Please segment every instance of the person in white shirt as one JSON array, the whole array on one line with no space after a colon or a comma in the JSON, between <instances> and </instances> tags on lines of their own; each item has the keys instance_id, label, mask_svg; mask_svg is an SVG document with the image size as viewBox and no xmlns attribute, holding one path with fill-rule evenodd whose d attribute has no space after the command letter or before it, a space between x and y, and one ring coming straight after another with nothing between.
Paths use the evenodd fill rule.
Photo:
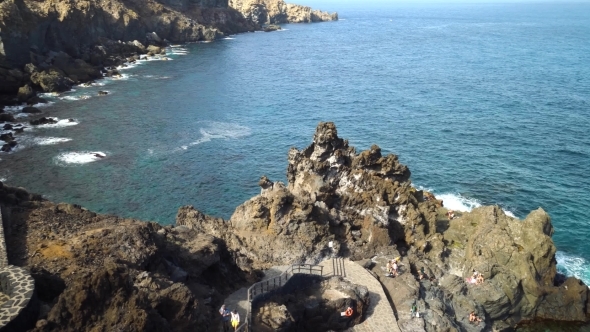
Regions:
<instances>
[{"instance_id":1,"label":"person in white shirt","mask_svg":"<svg viewBox=\"0 0 590 332\"><path fill-rule=\"evenodd\" d=\"M240 317L238 312L236 311L238 310L233 310L235 311L231 312L231 324L233 328L234 326L234 331L236 331L238 326L239 326L240 321Z\"/></svg>"}]
</instances>

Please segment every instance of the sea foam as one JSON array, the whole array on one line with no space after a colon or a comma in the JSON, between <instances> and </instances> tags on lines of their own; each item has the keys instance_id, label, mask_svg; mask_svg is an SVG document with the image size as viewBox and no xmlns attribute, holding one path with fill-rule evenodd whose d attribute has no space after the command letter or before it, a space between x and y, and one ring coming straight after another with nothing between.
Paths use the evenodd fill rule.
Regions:
<instances>
[{"instance_id":1,"label":"sea foam","mask_svg":"<svg viewBox=\"0 0 590 332\"><path fill-rule=\"evenodd\" d=\"M573 276L577 278L582 280L587 286L590 282L590 273L589 262L584 258L566 253L565 252L557 251L555 256L557 261L557 268L559 272L568 276Z\"/></svg>"},{"instance_id":2,"label":"sea foam","mask_svg":"<svg viewBox=\"0 0 590 332\"><path fill-rule=\"evenodd\" d=\"M51 119L54 119L58 121L56 122L58 123L38 125L34 127L37 128L60 128L78 125L80 123L74 119L71 119L75 121L70 121L70 119L63 119L59 120L59 119L54 117Z\"/></svg>"},{"instance_id":3,"label":"sea foam","mask_svg":"<svg viewBox=\"0 0 590 332\"><path fill-rule=\"evenodd\" d=\"M35 137L34 140L34 144L39 145L53 145L70 141L72 140L71 138L57 137Z\"/></svg>"},{"instance_id":4,"label":"sea foam","mask_svg":"<svg viewBox=\"0 0 590 332\"><path fill-rule=\"evenodd\" d=\"M207 125L199 130L202 136L202 137L193 142L188 145L193 146L216 139L235 139L251 135L251 130L249 127L243 126L236 124L231 123L213 122L209 122Z\"/></svg>"},{"instance_id":5,"label":"sea foam","mask_svg":"<svg viewBox=\"0 0 590 332\"><path fill-rule=\"evenodd\" d=\"M84 151L82 152L70 152L62 153L55 157L56 164L61 166L74 165L79 165L94 162L106 158L107 154L103 152L92 152ZM104 157L99 157L98 155L102 156Z\"/></svg>"}]
</instances>

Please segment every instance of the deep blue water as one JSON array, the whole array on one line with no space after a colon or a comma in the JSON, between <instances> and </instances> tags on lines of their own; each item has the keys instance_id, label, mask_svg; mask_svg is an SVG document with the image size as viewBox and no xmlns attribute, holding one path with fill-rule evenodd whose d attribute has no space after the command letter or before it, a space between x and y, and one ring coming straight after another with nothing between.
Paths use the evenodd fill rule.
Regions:
<instances>
[{"instance_id":1,"label":"deep blue water","mask_svg":"<svg viewBox=\"0 0 590 332\"><path fill-rule=\"evenodd\" d=\"M498 204L518 217L525 217L529 211L542 206L553 218L560 267L590 283L590 245L589 241L590 178L590 4L515 3L511 4L384 5L365 8L335 4L328 10L338 10L342 21L284 26L285 31L270 33L249 33L207 44L191 44L176 48L171 61L151 61L123 71L127 76L124 80L103 80L104 86L85 88L60 96L74 99L89 94L89 100L54 100L54 104L44 109L45 115L76 119L77 125L27 131L18 152L0 155L0 178L55 200L77 203L96 211L173 224L178 206L190 204L210 214L228 218L236 206L259 192L256 181L264 173L274 180L284 180L288 148L308 146L318 121L335 121L340 134L360 150L376 143L386 152L396 153L411 168L414 185L430 189L445 199L445 205L468 208L482 204ZM102 151L108 158L86 163L71 163L88 158L71 152ZM46 137L68 138L72 140L52 145L40 145ZM109 90L109 96L96 97L97 90Z\"/></svg>"}]
</instances>

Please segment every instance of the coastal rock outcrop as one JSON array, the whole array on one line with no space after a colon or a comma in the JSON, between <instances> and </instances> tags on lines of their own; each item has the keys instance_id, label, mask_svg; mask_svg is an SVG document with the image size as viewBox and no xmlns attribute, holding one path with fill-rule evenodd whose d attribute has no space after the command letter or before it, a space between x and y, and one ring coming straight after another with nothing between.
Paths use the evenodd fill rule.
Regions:
<instances>
[{"instance_id":1,"label":"coastal rock outcrop","mask_svg":"<svg viewBox=\"0 0 590 332\"><path fill-rule=\"evenodd\" d=\"M395 155L383 155L377 145L359 153L338 135L334 123L319 123L311 145L303 150L292 148L288 153L287 184L274 182L263 176L259 182L261 193L238 207L228 221L209 217L190 207L181 208L177 216L177 223L224 240L243 269L261 268L298 263L315 263L333 255L369 260L367 264L388 291L398 314L399 325L402 331L481 331L492 328L502 330L525 320L545 319L571 321L588 321L588 287L576 278L560 278L556 273L555 247L551 239L553 232L549 216L541 209L532 212L523 220L509 217L498 206L480 207L468 213L450 213L434 195L416 189L411 185L409 169L400 163ZM396 278L386 277L386 263L394 257L399 257L403 272ZM471 311L483 319L480 324L472 324L468 319ZM416 305L421 316L412 319L410 313L411 305ZM484 282L472 283L470 279L475 270Z\"/></svg>"},{"instance_id":2,"label":"coastal rock outcrop","mask_svg":"<svg viewBox=\"0 0 590 332\"><path fill-rule=\"evenodd\" d=\"M260 25L269 24L294 23L306 23L338 20L338 14L323 12L319 10L312 10L311 7L285 3L283 0L230 0L228 5L238 11L248 20Z\"/></svg>"},{"instance_id":3,"label":"coastal rock outcrop","mask_svg":"<svg viewBox=\"0 0 590 332\"><path fill-rule=\"evenodd\" d=\"M9 263L30 270L35 281L38 303L39 317L34 331L187 331L213 331L218 325L216 309L227 294L242 286L250 276L237 268L224 244L210 235L198 233L185 227L161 226L155 223L95 214L77 205L46 202L41 196L28 193L25 189L6 186L0 182L0 204L2 208L4 231Z\"/></svg>"}]
</instances>

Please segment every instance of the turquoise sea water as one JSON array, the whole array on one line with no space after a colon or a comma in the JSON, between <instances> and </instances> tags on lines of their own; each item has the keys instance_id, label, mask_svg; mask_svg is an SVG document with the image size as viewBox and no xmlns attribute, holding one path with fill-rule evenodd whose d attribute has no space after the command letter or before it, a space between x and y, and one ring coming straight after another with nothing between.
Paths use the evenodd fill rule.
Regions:
<instances>
[{"instance_id":1,"label":"turquoise sea water","mask_svg":"<svg viewBox=\"0 0 590 332\"><path fill-rule=\"evenodd\" d=\"M590 176L590 4L517 3L513 4L393 5L358 8L334 4L342 19L337 22L285 26L282 32L242 34L212 43L184 45L172 48L172 61L150 61L122 71L125 79L100 81L104 86L85 87L52 99L53 105L43 108L45 115L76 120L24 133L18 152L0 155L0 176L9 184L22 186L56 201L78 203L95 211L173 224L178 206L190 204L210 214L228 218L236 206L259 192L256 181L264 173L274 180L284 180L288 148L308 146L318 121L335 121L340 134L360 150L376 143L386 152L396 153L411 168L414 185L432 190L449 206L466 209L483 204L498 204L518 218L541 206L553 217L560 270L590 282L590 242ZM108 156L102 160L86 153L101 151ZM109 90L109 96L96 97L98 90Z\"/></svg>"}]
</instances>

